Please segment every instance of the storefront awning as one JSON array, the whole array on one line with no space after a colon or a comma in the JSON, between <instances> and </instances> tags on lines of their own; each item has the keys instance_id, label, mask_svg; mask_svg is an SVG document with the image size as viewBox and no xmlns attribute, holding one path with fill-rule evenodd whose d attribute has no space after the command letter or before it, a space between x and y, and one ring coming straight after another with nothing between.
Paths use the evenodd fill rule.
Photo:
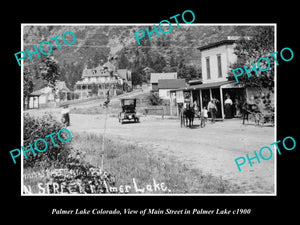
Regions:
<instances>
[{"instance_id":1,"label":"storefront awning","mask_svg":"<svg viewBox=\"0 0 300 225\"><path fill-rule=\"evenodd\" d=\"M220 82L215 82L202 84L194 85L183 88L175 89L169 91L184 91L195 90L204 89L217 88L221 86L234 83L236 81L222 81Z\"/></svg>"}]
</instances>

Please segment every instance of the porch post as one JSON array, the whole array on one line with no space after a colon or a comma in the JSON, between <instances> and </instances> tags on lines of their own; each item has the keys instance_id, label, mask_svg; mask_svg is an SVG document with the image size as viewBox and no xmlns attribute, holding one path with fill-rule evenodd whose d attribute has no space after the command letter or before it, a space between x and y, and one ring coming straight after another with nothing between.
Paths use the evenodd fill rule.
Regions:
<instances>
[{"instance_id":1,"label":"porch post","mask_svg":"<svg viewBox=\"0 0 300 225\"><path fill-rule=\"evenodd\" d=\"M172 116L172 102L173 98L172 100L172 94L170 90L170 97L169 95L170 105L170 116Z\"/></svg>"},{"instance_id":2,"label":"porch post","mask_svg":"<svg viewBox=\"0 0 300 225\"><path fill-rule=\"evenodd\" d=\"M220 85L220 95L221 107L222 119L224 119L224 108L223 103L224 105L223 99L222 88Z\"/></svg>"},{"instance_id":3,"label":"porch post","mask_svg":"<svg viewBox=\"0 0 300 225\"><path fill-rule=\"evenodd\" d=\"M210 87L209 91L210 95L210 101L212 98L212 91Z\"/></svg>"},{"instance_id":4,"label":"porch post","mask_svg":"<svg viewBox=\"0 0 300 225\"><path fill-rule=\"evenodd\" d=\"M202 90L201 89L199 90L200 94L200 108L201 110L204 106L203 107L202 96Z\"/></svg>"}]
</instances>

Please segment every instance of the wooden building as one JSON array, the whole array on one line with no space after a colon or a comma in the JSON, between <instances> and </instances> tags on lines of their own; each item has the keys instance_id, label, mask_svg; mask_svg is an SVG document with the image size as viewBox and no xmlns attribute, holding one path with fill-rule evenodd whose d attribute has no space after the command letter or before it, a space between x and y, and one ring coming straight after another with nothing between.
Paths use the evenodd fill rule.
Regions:
<instances>
[{"instance_id":1,"label":"wooden building","mask_svg":"<svg viewBox=\"0 0 300 225\"><path fill-rule=\"evenodd\" d=\"M165 99L169 99L170 97L170 90L180 88L186 87L186 84L185 79L159 79L158 82L158 93L160 98Z\"/></svg>"},{"instance_id":2,"label":"wooden building","mask_svg":"<svg viewBox=\"0 0 300 225\"><path fill-rule=\"evenodd\" d=\"M166 73L151 73L150 76L151 91L154 92L158 92L158 80L175 79L177 79L177 72L170 72Z\"/></svg>"},{"instance_id":3,"label":"wooden building","mask_svg":"<svg viewBox=\"0 0 300 225\"><path fill-rule=\"evenodd\" d=\"M237 81L228 80L228 73L230 68L230 64L236 63L237 57L234 53L236 39L228 39L212 43L204 46L198 47L201 53L202 75L202 83L190 82L188 87L170 90L170 98L171 106L178 108L173 111L173 115L178 115L180 104L184 102L191 102L197 105L201 110L204 106L207 107L209 101L213 98L218 100L217 106L218 110L216 117L223 120L225 116L224 107L224 101L226 100L226 96L229 96L233 103L240 102L244 102L253 103L254 99L254 95L258 92L256 88L246 88L242 85L235 82ZM232 110L233 108L233 115L235 114L233 105Z\"/></svg>"},{"instance_id":4,"label":"wooden building","mask_svg":"<svg viewBox=\"0 0 300 225\"><path fill-rule=\"evenodd\" d=\"M67 87L64 81L57 81L55 84L55 91L53 91L51 87L47 86L33 92L29 94L28 105L25 106L26 110L28 107L28 109L39 108L45 106L49 103L52 103L62 101L66 101L67 99L68 94L72 93L71 92Z\"/></svg>"}]
</instances>

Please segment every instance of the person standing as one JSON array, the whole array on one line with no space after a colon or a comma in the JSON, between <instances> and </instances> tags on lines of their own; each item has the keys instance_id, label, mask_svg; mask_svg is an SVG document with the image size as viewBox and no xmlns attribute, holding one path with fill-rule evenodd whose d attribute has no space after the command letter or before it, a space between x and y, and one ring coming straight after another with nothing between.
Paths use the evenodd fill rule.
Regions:
<instances>
[{"instance_id":1,"label":"person standing","mask_svg":"<svg viewBox=\"0 0 300 225\"><path fill-rule=\"evenodd\" d=\"M207 107L209 112L210 112L212 120L212 124L213 122L214 124L216 115L217 109L217 108L212 98L209 102Z\"/></svg>"},{"instance_id":2,"label":"person standing","mask_svg":"<svg viewBox=\"0 0 300 225\"><path fill-rule=\"evenodd\" d=\"M204 109L203 107L200 113L200 117L201 125L200 123L201 128L204 127L205 127L205 123L207 122L208 115L207 111L208 112L205 106Z\"/></svg>"},{"instance_id":3,"label":"person standing","mask_svg":"<svg viewBox=\"0 0 300 225\"><path fill-rule=\"evenodd\" d=\"M70 126L70 120L69 113L69 109L68 105L64 105L61 111L62 117L62 121L66 126Z\"/></svg>"},{"instance_id":4,"label":"person standing","mask_svg":"<svg viewBox=\"0 0 300 225\"><path fill-rule=\"evenodd\" d=\"M241 116L240 103L239 99L237 97L235 100L235 115L236 117L240 117Z\"/></svg>"},{"instance_id":5,"label":"person standing","mask_svg":"<svg viewBox=\"0 0 300 225\"><path fill-rule=\"evenodd\" d=\"M195 103L193 103L195 115L200 117L200 110L198 106L196 101L193 102Z\"/></svg>"},{"instance_id":6,"label":"person standing","mask_svg":"<svg viewBox=\"0 0 300 225\"><path fill-rule=\"evenodd\" d=\"M227 99L225 101L225 117L226 119L230 119L232 118L231 113L231 108L233 103L229 96L227 96Z\"/></svg>"},{"instance_id":7,"label":"person standing","mask_svg":"<svg viewBox=\"0 0 300 225\"><path fill-rule=\"evenodd\" d=\"M208 115L208 111L206 107L204 107L203 110L203 114L205 122L207 121Z\"/></svg>"}]
</instances>

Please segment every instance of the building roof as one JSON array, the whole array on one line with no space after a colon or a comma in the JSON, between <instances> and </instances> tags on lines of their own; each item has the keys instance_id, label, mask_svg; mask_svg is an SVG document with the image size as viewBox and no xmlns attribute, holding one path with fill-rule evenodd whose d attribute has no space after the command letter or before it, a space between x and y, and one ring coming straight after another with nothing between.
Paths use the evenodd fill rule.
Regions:
<instances>
[{"instance_id":1,"label":"building roof","mask_svg":"<svg viewBox=\"0 0 300 225\"><path fill-rule=\"evenodd\" d=\"M51 94L52 92L52 88L48 86L44 87L29 94L31 96L39 96L44 94L48 95L46 94ZM56 81L55 86L57 90L62 91L70 92L70 91L67 87L65 83L65 81Z\"/></svg>"},{"instance_id":2,"label":"building roof","mask_svg":"<svg viewBox=\"0 0 300 225\"><path fill-rule=\"evenodd\" d=\"M223 40L216 42L208 44L203 46L197 47L197 49L199 49L201 51L216 47L227 44L232 44L236 42L236 40L230 40L226 39L224 40Z\"/></svg>"},{"instance_id":3,"label":"building roof","mask_svg":"<svg viewBox=\"0 0 300 225\"><path fill-rule=\"evenodd\" d=\"M150 79L150 83L158 83L158 80L161 79L177 79L177 72L173 72L171 73L151 73Z\"/></svg>"},{"instance_id":4,"label":"building roof","mask_svg":"<svg viewBox=\"0 0 300 225\"><path fill-rule=\"evenodd\" d=\"M185 79L159 79L158 82L158 89L170 89L181 88L186 86Z\"/></svg>"},{"instance_id":5,"label":"building roof","mask_svg":"<svg viewBox=\"0 0 300 225\"><path fill-rule=\"evenodd\" d=\"M198 79L196 80L192 80L188 81L188 84L192 86L192 85L196 85L204 83L202 81L202 79Z\"/></svg>"},{"instance_id":6,"label":"building roof","mask_svg":"<svg viewBox=\"0 0 300 225\"><path fill-rule=\"evenodd\" d=\"M88 69L84 69L82 73L82 78L87 77L97 77L104 76L102 77L109 76L110 76L110 72L107 70L105 70L101 68L96 67L98 68Z\"/></svg>"},{"instance_id":7,"label":"building roof","mask_svg":"<svg viewBox=\"0 0 300 225\"><path fill-rule=\"evenodd\" d=\"M28 95L31 96L39 96L43 94L44 94L41 90L43 89L39 90L33 92Z\"/></svg>"},{"instance_id":8,"label":"building roof","mask_svg":"<svg viewBox=\"0 0 300 225\"><path fill-rule=\"evenodd\" d=\"M70 91L68 87L66 86L65 81L57 81L55 85L58 90L63 90L69 92Z\"/></svg>"}]
</instances>

